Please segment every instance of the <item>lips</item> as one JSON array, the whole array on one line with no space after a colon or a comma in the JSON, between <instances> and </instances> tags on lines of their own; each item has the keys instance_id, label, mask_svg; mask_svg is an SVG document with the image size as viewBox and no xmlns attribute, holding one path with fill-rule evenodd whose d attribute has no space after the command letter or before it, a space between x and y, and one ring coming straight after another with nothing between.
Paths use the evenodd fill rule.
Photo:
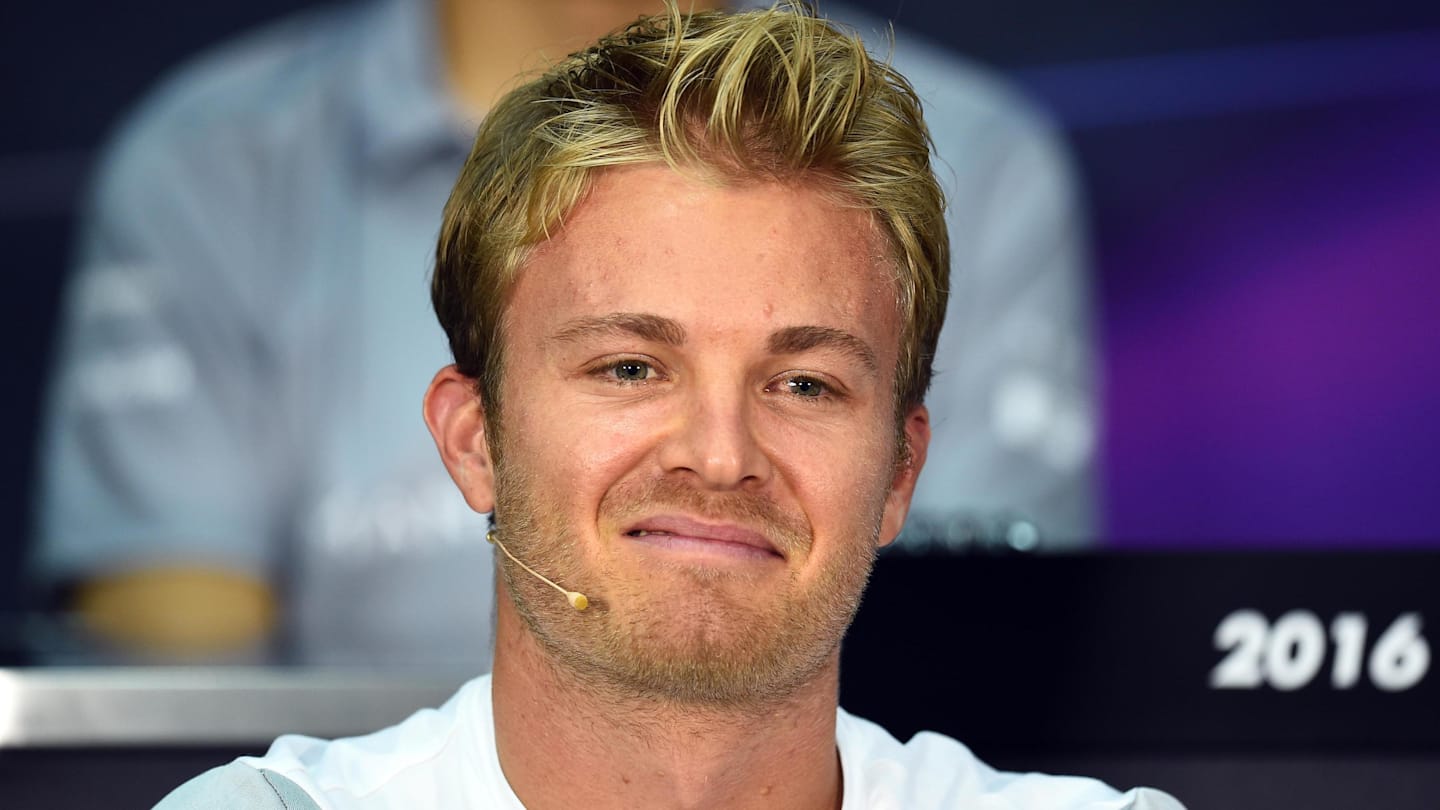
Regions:
<instances>
[{"instance_id":1,"label":"lips","mask_svg":"<svg viewBox=\"0 0 1440 810\"><path fill-rule=\"evenodd\" d=\"M765 535L747 528L731 524L719 524L703 522L683 515L658 515L637 521L622 532L627 536L652 542L666 543L668 538L674 538L674 543L713 543L719 548L732 547L736 551L760 552L777 557L784 556Z\"/></svg>"}]
</instances>

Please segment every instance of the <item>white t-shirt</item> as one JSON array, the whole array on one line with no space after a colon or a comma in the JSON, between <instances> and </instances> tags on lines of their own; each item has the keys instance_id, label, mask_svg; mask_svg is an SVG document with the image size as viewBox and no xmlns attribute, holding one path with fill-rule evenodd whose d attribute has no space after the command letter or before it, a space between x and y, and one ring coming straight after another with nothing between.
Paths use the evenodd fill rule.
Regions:
<instances>
[{"instance_id":1,"label":"white t-shirt","mask_svg":"<svg viewBox=\"0 0 1440 810\"><path fill-rule=\"evenodd\" d=\"M495 744L490 675L471 680L441 708L422 710L397 725L366 736L328 741L293 735L279 738L263 757L245 757L192 781L160 805L167 810L204 807L217 795L237 796L237 786L253 768L256 800L245 807L295 807L284 798L302 793L323 810L412 810L459 807L524 810L502 773ZM1000 772L979 761L965 745L942 735L923 731L903 745L877 725L838 709L836 734L844 780L842 810L924 810L931 807L973 810L1184 810L1174 798L1154 789L1138 788L1122 794L1094 779Z\"/></svg>"}]
</instances>

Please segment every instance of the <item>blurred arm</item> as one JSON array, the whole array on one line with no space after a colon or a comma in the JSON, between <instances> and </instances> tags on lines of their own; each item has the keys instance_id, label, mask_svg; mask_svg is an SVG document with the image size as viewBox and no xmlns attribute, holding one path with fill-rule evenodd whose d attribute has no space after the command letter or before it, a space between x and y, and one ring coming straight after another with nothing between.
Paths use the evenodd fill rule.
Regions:
<instances>
[{"instance_id":1,"label":"blurred arm","mask_svg":"<svg viewBox=\"0 0 1440 810\"><path fill-rule=\"evenodd\" d=\"M268 584L240 571L160 565L124 573L101 574L79 585L74 598L74 608L85 629L121 649L178 659L216 655L252 648L266 639L276 624L276 601Z\"/></svg>"}]
</instances>

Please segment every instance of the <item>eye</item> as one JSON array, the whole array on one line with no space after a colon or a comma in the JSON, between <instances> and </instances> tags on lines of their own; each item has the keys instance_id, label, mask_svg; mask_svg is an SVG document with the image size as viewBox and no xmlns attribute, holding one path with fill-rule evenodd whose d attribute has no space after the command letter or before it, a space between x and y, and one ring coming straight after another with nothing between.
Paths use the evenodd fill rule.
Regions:
<instances>
[{"instance_id":1,"label":"eye","mask_svg":"<svg viewBox=\"0 0 1440 810\"><path fill-rule=\"evenodd\" d=\"M634 383L644 382L656 376L654 369L650 364L639 360L627 359L612 364L606 367L606 372L619 382Z\"/></svg>"},{"instance_id":2,"label":"eye","mask_svg":"<svg viewBox=\"0 0 1440 810\"><path fill-rule=\"evenodd\" d=\"M829 388L822 382L811 377L797 376L783 380L784 390L801 398L818 398L829 392Z\"/></svg>"},{"instance_id":3,"label":"eye","mask_svg":"<svg viewBox=\"0 0 1440 810\"><path fill-rule=\"evenodd\" d=\"M818 407L839 405L850 400L850 393L843 384L827 374L796 370L790 370L775 376L765 389L769 394L782 395L775 402L801 402Z\"/></svg>"}]
</instances>

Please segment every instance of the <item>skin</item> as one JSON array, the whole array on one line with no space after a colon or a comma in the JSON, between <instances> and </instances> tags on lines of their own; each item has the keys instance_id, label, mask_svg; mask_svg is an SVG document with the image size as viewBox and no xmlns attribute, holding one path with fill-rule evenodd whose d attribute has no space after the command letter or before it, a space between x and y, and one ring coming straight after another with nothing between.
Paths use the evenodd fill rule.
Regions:
<instances>
[{"instance_id":1,"label":"skin","mask_svg":"<svg viewBox=\"0 0 1440 810\"><path fill-rule=\"evenodd\" d=\"M538 249L521 272L506 313L498 436L489 434L473 382L448 367L437 374L426 396L425 414L444 461L473 509L495 512L507 547L542 573L591 597L592 609L577 614L557 592L503 560L493 686L497 743L506 778L526 807L839 807L842 781L834 738L839 639L858 601L875 549L895 539L903 523L929 439L928 415L917 405L899 420L908 452L897 461L893 391L900 327L883 241L865 212L838 205L805 183L706 184L656 164L604 172L555 238ZM633 528L664 524L681 531L636 537ZM724 541L725 531L738 532L746 543Z\"/></svg>"}]
</instances>

